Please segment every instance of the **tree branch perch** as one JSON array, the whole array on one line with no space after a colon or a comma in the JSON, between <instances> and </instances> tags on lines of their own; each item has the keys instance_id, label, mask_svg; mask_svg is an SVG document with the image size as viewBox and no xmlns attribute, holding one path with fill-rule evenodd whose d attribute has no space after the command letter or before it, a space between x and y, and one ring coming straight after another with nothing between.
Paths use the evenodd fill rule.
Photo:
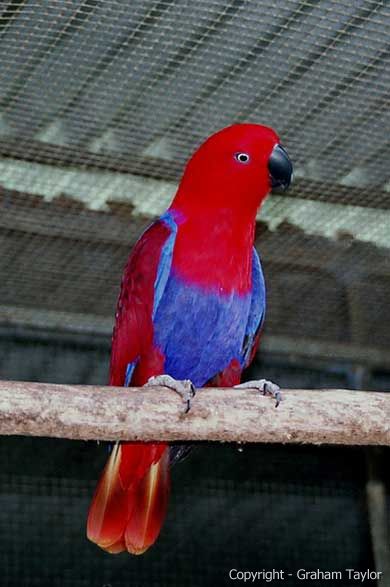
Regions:
<instances>
[{"instance_id":1,"label":"tree branch perch","mask_svg":"<svg viewBox=\"0 0 390 587\"><path fill-rule=\"evenodd\" d=\"M184 415L184 404L176 393L163 387L143 388L121 388L0 381L0 435L25 435L77 439L147 441L222 441L276 443L294 443L364 445L390 445L390 393L366 392L346 390L284 390L282 404L275 410L275 401L254 390L206 388L198 391L189 414Z\"/></svg>"}]
</instances>

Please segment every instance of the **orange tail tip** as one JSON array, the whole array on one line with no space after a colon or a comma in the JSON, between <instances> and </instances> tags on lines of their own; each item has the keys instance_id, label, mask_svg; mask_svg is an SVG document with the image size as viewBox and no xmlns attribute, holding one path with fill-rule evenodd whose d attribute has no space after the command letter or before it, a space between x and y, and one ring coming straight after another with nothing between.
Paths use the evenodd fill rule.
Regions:
<instances>
[{"instance_id":1,"label":"orange tail tip","mask_svg":"<svg viewBox=\"0 0 390 587\"><path fill-rule=\"evenodd\" d=\"M133 554L141 554L154 543L158 536L166 514L170 487L169 470L169 448L165 445L131 444L126 443L115 445L96 489L88 515L87 530L88 538L105 550L112 553L118 553L126 550Z\"/></svg>"}]
</instances>

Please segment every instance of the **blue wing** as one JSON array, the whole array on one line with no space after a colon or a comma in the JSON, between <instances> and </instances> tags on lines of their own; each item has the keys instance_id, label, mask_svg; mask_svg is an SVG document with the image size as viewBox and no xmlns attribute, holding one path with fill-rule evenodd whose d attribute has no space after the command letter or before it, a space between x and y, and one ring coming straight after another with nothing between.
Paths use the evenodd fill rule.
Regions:
<instances>
[{"instance_id":1,"label":"blue wing","mask_svg":"<svg viewBox=\"0 0 390 587\"><path fill-rule=\"evenodd\" d=\"M264 322L266 307L266 294L265 283L260 260L256 248L253 249L252 272L252 293L251 302L248 320L246 328L241 360L244 367L248 366L253 356L254 345L256 345L258 336Z\"/></svg>"},{"instance_id":2,"label":"blue wing","mask_svg":"<svg viewBox=\"0 0 390 587\"><path fill-rule=\"evenodd\" d=\"M177 234L177 225L172 216L168 211L159 219L162 221L169 227L171 231L170 235L162 248L157 274L154 286L154 294L153 319L154 319L163 295L166 288L171 269L174 246Z\"/></svg>"}]
</instances>

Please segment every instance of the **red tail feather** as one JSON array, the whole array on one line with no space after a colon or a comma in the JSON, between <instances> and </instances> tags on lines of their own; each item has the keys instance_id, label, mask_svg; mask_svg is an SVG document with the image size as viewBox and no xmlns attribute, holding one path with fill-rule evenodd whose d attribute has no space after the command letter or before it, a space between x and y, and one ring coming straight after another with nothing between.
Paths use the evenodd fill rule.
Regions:
<instances>
[{"instance_id":1,"label":"red tail feather","mask_svg":"<svg viewBox=\"0 0 390 587\"><path fill-rule=\"evenodd\" d=\"M116 553L126 550L134 554L141 554L154 543L158 536L166 513L170 487L169 468L169 449L165 444L117 443L114 448L103 472L95 492L88 515L87 530L87 537L108 552Z\"/></svg>"}]
</instances>

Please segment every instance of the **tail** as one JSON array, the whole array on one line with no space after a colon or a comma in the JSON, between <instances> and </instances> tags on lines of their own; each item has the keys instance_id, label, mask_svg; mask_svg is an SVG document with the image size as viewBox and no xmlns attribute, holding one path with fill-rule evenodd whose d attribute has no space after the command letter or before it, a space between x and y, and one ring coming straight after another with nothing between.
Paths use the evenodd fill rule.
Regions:
<instances>
[{"instance_id":1,"label":"tail","mask_svg":"<svg viewBox=\"0 0 390 587\"><path fill-rule=\"evenodd\" d=\"M109 458L96 489L89 511L87 525L87 535L90 540L110 553L118 553L126 550L133 554L141 554L153 544L159 535L166 513L170 487L169 464L169 447L164 444L116 443Z\"/></svg>"}]
</instances>

